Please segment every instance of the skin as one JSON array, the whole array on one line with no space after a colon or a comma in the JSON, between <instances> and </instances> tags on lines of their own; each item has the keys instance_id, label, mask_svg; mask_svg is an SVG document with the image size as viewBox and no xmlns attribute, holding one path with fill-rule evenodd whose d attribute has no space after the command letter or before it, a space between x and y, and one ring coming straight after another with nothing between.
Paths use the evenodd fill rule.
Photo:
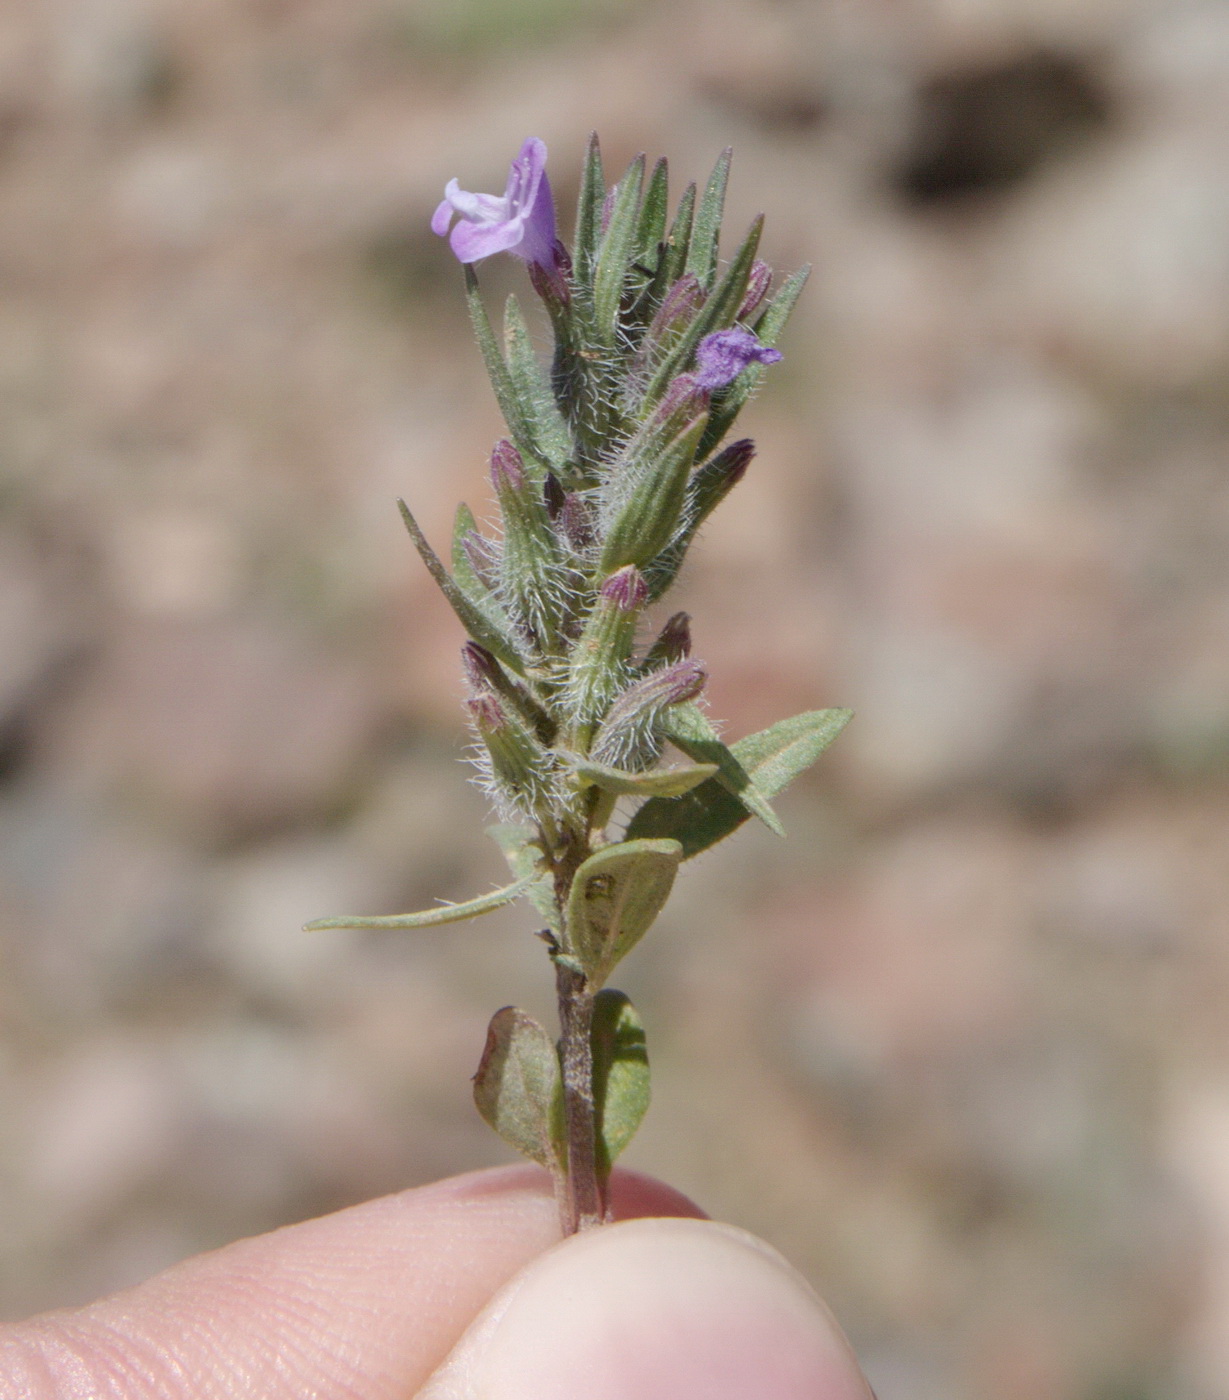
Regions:
<instances>
[{"instance_id":1,"label":"skin","mask_svg":"<svg viewBox=\"0 0 1229 1400\"><path fill-rule=\"evenodd\" d=\"M536 1169L517 1167L470 1174L368 1203L188 1260L140 1286L77 1310L52 1313L0 1329L0 1395L10 1400L411 1400L666 1400L746 1400L866 1400L871 1394L835 1324L802 1279L768 1246L741 1231L706 1220L694 1205L662 1183L618 1172L611 1187L617 1223L562 1241L550 1182Z\"/></svg>"}]
</instances>

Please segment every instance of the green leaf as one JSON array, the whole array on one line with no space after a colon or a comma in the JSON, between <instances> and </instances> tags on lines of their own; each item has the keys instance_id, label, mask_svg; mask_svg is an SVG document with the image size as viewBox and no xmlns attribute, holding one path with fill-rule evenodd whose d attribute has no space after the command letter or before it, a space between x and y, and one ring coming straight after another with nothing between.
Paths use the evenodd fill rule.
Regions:
<instances>
[{"instance_id":1,"label":"green leaf","mask_svg":"<svg viewBox=\"0 0 1229 1400\"><path fill-rule=\"evenodd\" d=\"M777 835L784 836L784 828L736 753L724 744L702 710L693 704L674 706L662 719L662 731L673 744L695 761L715 763L719 771L714 780L739 800L747 811L757 816Z\"/></svg>"},{"instance_id":2,"label":"green leaf","mask_svg":"<svg viewBox=\"0 0 1229 1400\"><path fill-rule=\"evenodd\" d=\"M643 1024L625 993L606 988L595 997L591 1038L593 1058L593 1081L597 1120L599 1171L605 1181L613 1164L634 1135L650 1104L650 1075Z\"/></svg>"},{"instance_id":3,"label":"green leaf","mask_svg":"<svg viewBox=\"0 0 1229 1400\"><path fill-rule=\"evenodd\" d=\"M557 1175L563 1171L564 1122L562 1076L556 1047L544 1027L524 1012L511 1006L500 1009L490 1021L486 1043L474 1081L474 1101L483 1119L511 1146Z\"/></svg>"},{"instance_id":4,"label":"green leaf","mask_svg":"<svg viewBox=\"0 0 1229 1400\"><path fill-rule=\"evenodd\" d=\"M853 715L847 708L807 712L783 721L733 744L731 751L764 796L773 797L830 745ZM694 856L728 836L749 818L745 806L714 778L679 798L649 800L637 812L626 830L629 839L675 839L682 844L685 859Z\"/></svg>"},{"instance_id":5,"label":"green leaf","mask_svg":"<svg viewBox=\"0 0 1229 1400\"><path fill-rule=\"evenodd\" d=\"M661 281L661 294L683 275L688 255L693 225L697 190L694 182L688 185L680 200L676 215L666 240L666 253L654 282Z\"/></svg>"},{"instance_id":6,"label":"green leaf","mask_svg":"<svg viewBox=\"0 0 1229 1400\"><path fill-rule=\"evenodd\" d=\"M578 201L573 254L573 277L578 287L587 290L591 287L600 233L601 215L606 193L602 159L597 135L595 131L590 136L583 167Z\"/></svg>"},{"instance_id":7,"label":"green leaf","mask_svg":"<svg viewBox=\"0 0 1229 1400\"><path fill-rule=\"evenodd\" d=\"M732 325L745 295L751 269L756 257L763 226L763 216L758 216L753 222L729 265L714 290L672 350L658 367L645 393L644 402L649 405L658 401L673 378L684 369L691 359L700 340L709 333Z\"/></svg>"},{"instance_id":8,"label":"green leaf","mask_svg":"<svg viewBox=\"0 0 1229 1400\"><path fill-rule=\"evenodd\" d=\"M504 332L508 371L513 388L526 413L533 436L557 473L572 455L571 435L553 394L547 375L535 352L530 334L518 301L514 295L510 295L505 308Z\"/></svg>"},{"instance_id":9,"label":"green leaf","mask_svg":"<svg viewBox=\"0 0 1229 1400\"><path fill-rule=\"evenodd\" d=\"M530 880L525 892L527 897L557 937L562 934L563 920L554 894L554 883L550 874L544 867L544 855L535 830L529 826L507 823L487 827L487 833L501 849L513 874L519 880Z\"/></svg>"},{"instance_id":10,"label":"green leaf","mask_svg":"<svg viewBox=\"0 0 1229 1400\"><path fill-rule=\"evenodd\" d=\"M585 786L598 786L605 792L620 795L675 797L688 791L717 774L716 764L700 764L632 773L586 759L576 759L571 762L572 770Z\"/></svg>"},{"instance_id":11,"label":"green leaf","mask_svg":"<svg viewBox=\"0 0 1229 1400\"><path fill-rule=\"evenodd\" d=\"M466 295L473 330L496 398L509 430L510 436L525 460L527 469L533 474L535 466L541 470L549 465L535 437L531 412L520 396L496 340L481 296L477 277L471 264L464 267Z\"/></svg>"},{"instance_id":12,"label":"green leaf","mask_svg":"<svg viewBox=\"0 0 1229 1400\"><path fill-rule=\"evenodd\" d=\"M519 675L525 675L525 663L510 634L503 629L495 618L473 602L447 571L430 545L404 500L399 499L398 504L404 523L425 565L470 636L484 646L510 669Z\"/></svg>"},{"instance_id":13,"label":"green leaf","mask_svg":"<svg viewBox=\"0 0 1229 1400\"><path fill-rule=\"evenodd\" d=\"M305 931L343 928L380 929L425 928L471 919L498 909L529 893L533 877L519 879L513 884L461 903L449 904L418 912L383 916L335 916L314 920L304 926Z\"/></svg>"},{"instance_id":14,"label":"green leaf","mask_svg":"<svg viewBox=\"0 0 1229 1400\"><path fill-rule=\"evenodd\" d=\"M686 497L687 484L695 458L695 450L707 424L707 412L703 411L661 450L655 461L643 464L637 474L637 463L630 461L623 465L630 479L640 478L607 528L599 567L604 574L609 574L630 563L642 568L665 547L677 530Z\"/></svg>"},{"instance_id":15,"label":"green leaf","mask_svg":"<svg viewBox=\"0 0 1229 1400\"><path fill-rule=\"evenodd\" d=\"M568 903L568 933L566 951L578 960L591 986L599 988L615 965L630 951L654 921L669 896L682 854L682 847L676 840L636 840L603 847L582 864L574 877Z\"/></svg>"},{"instance_id":16,"label":"green leaf","mask_svg":"<svg viewBox=\"0 0 1229 1400\"><path fill-rule=\"evenodd\" d=\"M697 209L685 270L695 275L700 283L707 289L711 287L717 263L718 244L733 148L727 147L718 159Z\"/></svg>"},{"instance_id":17,"label":"green leaf","mask_svg":"<svg viewBox=\"0 0 1229 1400\"><path fill-rule=\"evenodd\" d=\"M660 246L664 238L668 206L668 166L666 158L662 157L656 163L649 181L640 210L635 239L636 258L647 268L655 271L660 255Z\"/></svg>"},{"instance_id":18,"label":"green leaf","mask_svg":"<svg viewBox=\"0 0 1229 1400\"><path fill-rule=\"evenodd\" d=\"M609 221L600 245L594 276L594 314L599 335L609 344L613 344L617 333L619 312L626 275L635 251L638 217L645 165L644 154L635 158L617 186Z\"/></svg>"}]
</instances>

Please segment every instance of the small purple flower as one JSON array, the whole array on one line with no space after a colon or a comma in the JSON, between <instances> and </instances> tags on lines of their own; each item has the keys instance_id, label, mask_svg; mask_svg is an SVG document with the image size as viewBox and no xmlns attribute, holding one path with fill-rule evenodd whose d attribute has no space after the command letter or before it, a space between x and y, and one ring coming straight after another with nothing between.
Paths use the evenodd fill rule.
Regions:
<instances>
[{"instance_id":1,"label":"small purple flower","mask_svg":"<svg viewBox=\"0 0 1229 1400\"><path fill-rule=\"evenodd\" d=\"M738 327L711 333L700 340L696 350L696 380L701 389L716 390L727 386L745 369L753 363L766 364L776 363L782 359L781 351L763 345L751 331Z\"/></svg>"},{"instance_id":2,"label":"small purple flower","mask_svg":"<svg viewBox=\"0 0 1229 1400\"><path fill-rule=\"evenodd\" d=\"M447 236L451 225L450 246L461 263L473 263L500 252L511 252L530 263L550 267L554 260L555 218L553 200L545 168L548 150L540 139L528 138L511 164L504 197L461 190L456 179L451 179L430 223L434 234ZM461 216L453 226L453 214Z\"/></svg>"}]
</instances>

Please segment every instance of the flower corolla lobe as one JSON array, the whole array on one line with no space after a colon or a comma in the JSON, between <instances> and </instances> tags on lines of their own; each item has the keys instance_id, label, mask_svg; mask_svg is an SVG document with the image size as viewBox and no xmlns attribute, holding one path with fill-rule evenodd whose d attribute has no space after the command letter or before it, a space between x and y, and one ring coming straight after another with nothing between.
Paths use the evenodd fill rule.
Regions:
<instances>
[{"instance_id":1,"label":"flower corolla lobe","mask_svg":"<svg viewBox=\"0 0 1229 1400\"><path fill-rule=\"evenodd\" d=\"M556 240L554 202L545 169L548 149L539 138L528 138L511 164L505 194L501 196L463 191L455 178L449 181L443 198L431 220L431 230L439 236L449 236L450 246L460 262L470 264L500 252L510 252L529 263L551 268Z\"/></svg>"},{"instance_id":2,"label":"flower corolla lobe","mask_svg":"<svg viewBox=\"0 0 1229 1400\"><path fill-rule=\"evenodd\" d=\"M697 345L695 379L702 389L717 390L729 384L744 370L753 364L773 364L783 359L780 351L762 344L751 331L737 326L706 335Z\"/></svg>"}]
</instances>

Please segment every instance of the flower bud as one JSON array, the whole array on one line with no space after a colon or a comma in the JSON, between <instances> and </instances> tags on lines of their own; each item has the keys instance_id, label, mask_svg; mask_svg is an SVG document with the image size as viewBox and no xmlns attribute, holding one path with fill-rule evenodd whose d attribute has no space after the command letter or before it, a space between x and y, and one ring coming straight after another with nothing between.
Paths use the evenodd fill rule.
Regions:
<instances>
[{"instance_id":1,"label":"flower bud","mask_svg":"<svg viewBox=\"0 0 1229 1400\"><path fill-rule=\"evenodd\" d=\"M647 599L647 586L639 571L630 565L615 572L604 581L572 654L566 701L571 714L582 723L596 722L626 682L639 614Z\"/></svg>"},{"instance_id":2,"label":"flower bud","mask_svg":"<svg viewBox=\"0 0 1229 1400\"><path fill-rule=\"evenodd\" d=\"M501 550L496 542L485 537L475 530L469 530L461 537L461 547L467 561L479 579L489 590L493 590L496 585Z\"/></svg>"},{"instance_id":3,"label":"flower bud","mask_svg":"<svg viewBox=\"0 0 1229 1400\"><path fill-rule=\"evenodd\" d=\"M508 440L499 440L492 451L490 462L491 479L497 493L501 495L507 491L522 492L525 488L525 479L523 459L517 448Z\"/></svg>"},{"instance_id":4,"label":"flower bud","mask_svg":"<svg viewBox=\"0 0 1229 1400\"><path fill-rule=\"evenodd\" d=\"M576 493L570 491L565 497L560 519L564 535L573 550L580 554L586 551L595 539L594 525L591 513L583 497Z\"/></svg>"},{"instance_id":5,"label":"flower bud","mask_svg":"<svg viewBox=\"0 0 1229 1400\"><path fill-rule=\"evenodd\" d=\"M553 472L547 471L543 491L544 502L548 516L552 522L556 520L560 514L566 501L566 494L560 482Z\"/></svg>"},{"instance_id":6,"label":"flower bud","mask_svg":"<svg viewBox=\"0 0 1229 1400\"><path fill-rule=\"evenodd\" d=\"M475 698L499 689L502 676L502 672L495 657L485 648L478 643L471 640L466 643L461 652L463 669L468 683Z\"/></svg>"},{"instance_id":7,"label":"flower bud","mask_svg":"<svg viewBox=\"0 0 1229 1400\"><path fill-rule=\"evenodd\" d=\"M665 709L694 699L701 693L707 680L707 672L700 663L685 657L638 679L621 692L611 705L594 738L591 754L597 761L625 768L643 768L655 760L660 751L660 739L656 731L658 720Z\"/></svg>"},{"instance_id":8,"label":"flower bud","mask_svg":"<svg viewBox=\"0 0 1229 1400\"><path fill-rule=\"evenodd\" d=\"M689 522L694 519L696 525L702 522L733 488L743 479L756 451L754 442L748 438L731 443L693 473L687 487L687 511Z\"/></svg>"},{"instance_id":9,"label":"flower bud","mask_svg":"<svg viewBox=\"0 0 1229 1400\"><path fill-rule=\"evenodd\" d=\"M652 671L689 656L692 644L689 613L679 612L672 615L667 621L644 659L643 666L644 671Z\"/></svg>"},{"instance_id":10,"label":"flower bud","mask_svg":"<svg viewBox=\"0 0 1229 1400\"><path fill-rule=\"evenodd\" d=\"M762 303L771 285L773 274L771 267L765 262L757 259L752 265L748 278L747 289L737 315L736 319L742 321L751 316Z\"/></svg>"},{"instance_id":11,"label":"flower bud","mask_svg":"<svg viewBox=\"0 0 1229 1400\"><path fill-rule=\"evenodd\" d=\"M557 799L551 757L542 745L493 692L486 691L467 699L466 705L475 728L489 756L492 785L497 795L532 816L550 809Z\"/></svg>"},{"instance_id":12,"label":"flower bud","mask_svg":"<svg viewBox=\"0 0 1229 1400\"><path fill-rule=\"evenodd\" d=\"M647 599L647 588L643 579L638 570L633 566L628 566L619 570L604 581L599 591L599 597L602 601L610 603L621 613L631 613L642 607Z\"/></svg>"},{"instance_id":13,"label":"flower bud","mask_svg":"<svg viewBox=\"0 0 1229 1400\"><path fill-rule=\"evenodd\" d=\"M557 727L547 711L525 686L505 671L493 654L472 639L462 649L462 663L466 678L474 698L492 694L497 695L503 703L526 722L540 741L546 744L553 742Z\"/></svg>"},{"instance_id":14,"label":"flower bud","mask_svg":"<svg viewBox=\"0 0 1229 1400\"><path fill-rule=\"evenodd\" d=\"M649 326L646 338L655 343L660 342L670 333L681 329L690 322L705 300L705 293L698 280L693 274L687 274L676 282L667 294Z\"/></svg>"}]
</instances>

